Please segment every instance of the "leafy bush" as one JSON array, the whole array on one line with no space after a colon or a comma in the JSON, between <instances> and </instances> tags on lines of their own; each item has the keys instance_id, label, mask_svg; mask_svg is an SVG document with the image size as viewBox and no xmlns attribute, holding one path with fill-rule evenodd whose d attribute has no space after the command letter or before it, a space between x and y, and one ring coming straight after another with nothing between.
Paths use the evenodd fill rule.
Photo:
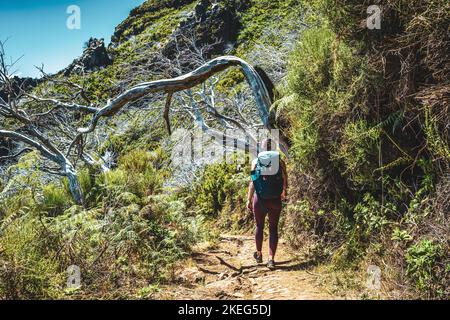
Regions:
<instances>
[{"instance_id":1,"label":"leafy bush","mask_svg":"<svg viewBox=\"0 0 450 320\"><path fill-rule=\"evenodd\" d=\"M366 194L362 202L358 203L354 208L355 212L354 219L355 217L356 227L363 236L367 237L373 234L378 234L382 231L384 226L388 223L388 217L392 215L395 211L395 207L392 206L392 204L388 203L383 206L377 201L374 198L371 194Z\"/></svg>"},{"instance_id":2,"label":"leafy bush","mask_svg":"<svg viewBox=\"0 0 450 320\"><path fill-rule=\"evenodd\" d=\"M41 220L36 217L33 213L28 213L27 215L17 218L5 228L1 234L0 241L0 247L2 251L0 258L1 269L0 270L0 297L11 299L20 299L29 298L36 299L61 297L61 288L64 283L64 276L60 269L55 251L51 250L55 247L56 242L54 238L47 235L48 231Z\"/></svg>"},{"instance_id":3,"label":"leafy bush","mask_svg":"<svg viewBox=\"0 0 450 320\"><path fill-rule=\"evenodd\" d=\"M10 183L9 188L21 185L27 186L19 189L0 205L5 212L0 225L0 298L57 298L107 295L113 297L132 294L134 289L153 283L170 280L173 275L172 265L179 259L185 256L191 245L205 235L201 219L186 216L186 205L173 193L171 197L162 195L162 186L167 173L167 154L160 148L150 151L134 149L120 157L117 169L103 173L82 169L79 176L80 184L88 199L88 208L73 206L66 184L54 182L43 186L40 172L35 170L36 161L28 161L32 155L24 158L16 167L10 167L18 173ZM66 290L67 267L74 264L81 268L82 286L79 290ZM131 288L122 287L122 283L138 283ZM33 174L27 174L25 170L32 170Z\"/></svg>"},{"instance_id":4,"label":"leafy bush","mask_svg":"<svg viewBox=\"0 0 450 320\"><path fill-rule=\"evenodd\" d=\"M341 141L334 149L333 154L331 158L342 164L343 169L342 171L343 175L348 176L355 185L368 187L373 190L374 184L373 174L377 168L376 161L378 155L379 131L377 128L370 127L366 121L362 120L358 120L355 122L350 122L344 127Z\"/></svg>"},{"instance_id":5,"label":"leafy bush","mask_svg":"<svg viewBox=\"0 0 450 320\"><path fill-rule=\"evenodd\" d=\"M402 230L397 227L393 230L391 239L396 241L403 242L407 242L412 240L412 236L409 234L407 230Z\"/></svg>"},{"instance_id":6,"label":"leafy bush","mask_svg":"<svg viewBox=\"0 0 450 320\"><path fill-rule=\"evenodd\" d=\"M302 33L301 39L290 60L287 85L284 89L285 97L277 102L277 114L287 112L290 120L290 126L288 134L292 142L292 154L306 169L313 168L316 160L323 158L324 150L333 150L333 144L337 139L350 148L358 148L359 141L352 141L355 129L364 130L359 121L354 124L349 123L346 129L341 128L340 119L354 106L358 112L360 107L355 100L359 91L364 84L364 75L366 71L362 60L354 55L353 49L337 39L336 35L327 26L322 26L309 29ZM346 141L339 139L341 135L347 136ZM325 153L329 161L332 156Z\"/></svg>"},{"instance_id":7,"label":"leafy bush","mask_svg":"<svg viewBox=\"0 0 450 320\"><path fill-rule=\"evenodd\" d=\"M443 257L442 247L438 244L428 239L424 239L408 248L406 255L407 268L406 272L414 281L419 290L429 293L438 290L442 290L442 288L436 288L437 282L443 279L437 279L435 270L437 263L441 261Z\"/></svg>"},{"instance_id":8,"label":"leafy bush","mask_svg":"<svg viewBox=\"0 0 450 320\"><path fill-rule=\"evenodd\" d=\"M123 156L119 161L119 169L122 169L126 171L129 177L127 190L134 193L139 196L142 197L148 194L152 194L160 190L162 186L163 179L166 174L165 170L157 170L156 168L163 159L160 158L161 154L155 151L151 152L139 150L134 150Z\"/></svg>"},{"instance_id":9,"label":"leafy bush","mask_svg":"<svg viewBox=\"0 0 450 320\"><path fill-rule=\"evenodd\" d=\"M129 193L134 194L140 200L132 200L140 203L149 195L160 192L163 185L164 179L168 173L167 168L162 168L162 164L165 159L166 155L158 149L154 151L148 151L136 149L120 157L117 169L111 170L97 177L95 183L102 191L104 197L104 201L108 201L110 205L119 204L122 198L125 202L131 202L125 198L131 199Z\"/></svg>"},{"instance_id":10,"label":"leafy bush","mask_svg":"<svg viewBox=\"0 0 450 320\"><path fill-rule=\"evenodd\" d=\"M192 189L189 192L198 214L204 215L210 218L218 218L218 225L228 230L232 228L237 230L247 226L248 218L247 210L245 209L247 188L249 180L249 169L246 165L245 169L238 169L237 164L235 163L228 164L224 162L209 165L205 167L202 173L195 182Z\"/></svg>"},{"instance_id":11,"label":"leafy bush","mask_svg":"<svg viewBox=\"0 0 450 320\"><path fill-rule=\"evenodd\" d=\"M73 202L70 193L68 193L66 189L61 186L58 186L54 184L49 184L43 187L43 202L41 205L40 209L46 213L51 216L55 216L64 212Z\"/></svg>"},{"instance_id":12,"label":"leafy bush","mask_svg":"<svg viewBox=\"0 0 450 320\"><path fill-rule=\"evenodd\" d=\"M138 283L137 288L149 282L153 283L170 280L173 274L171 267L175 261L185 256L191 245L200 239L197 234L203 233L201 220L185 215L185 205L182 201L162 195L150 196L149 205L142 208L137 197L130 192L127 199L126 194L121 193L116 202L107 202L115 206L102 207L86 210L78 206L74 206L55 216L44 216L39 206L30 207L27 211L10 215L2 221L0 232L0 247L2 251L0 258L0 298L63 298L69 296L79 297L83 295L95 296L120 294L121 283L130 282ZM82 288L76 291L66 290L67 267L74 264L81 268ZM123 176L116 174L114 182L122 181Z\"/></svg>"}]
</instances>

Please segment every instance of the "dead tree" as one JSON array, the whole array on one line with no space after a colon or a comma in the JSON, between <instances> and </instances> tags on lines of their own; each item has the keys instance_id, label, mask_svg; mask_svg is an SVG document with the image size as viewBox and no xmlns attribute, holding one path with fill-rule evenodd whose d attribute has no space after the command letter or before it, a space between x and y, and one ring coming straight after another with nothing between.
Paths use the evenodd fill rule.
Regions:
<instances>
[{"instance_id":1,"label":"dead tree","mask_svg":"<svg viewBox=\"0 0 450 320\"><path fill-rule=\"evenodd\" d=\"M256 129L265 127L255 114L250 90L244 87L237 92L230 95L216 90L219 79L218 74L214 74L200 85L177 93L178 94L168 93L163 115L169 135L172 131L169 114L180 113L187 116L204 131L222 141L224 137L226 141L238 138L238 134L246 139L238 142L238 148L248 147L257 143L254 133ZM156 71L156 77L179 77L192 70L200 67L208 62L208 52L220 43L220 39L215 43L199 45L194 33L190 35L180 34L175 36L173 50L168 57L162 53L157 58L151 69ZM212 128L222 128L234 133L235 137L229 137L223 132Z\"/></svg>"},{"instance_id":2,"label":"dead tree","mask_svg":"<svg viewBox=\"0 0 450 320\"><path fill-rule=\"evenodd\" d=\"M203 83L214 75L228 68L235 66L241 68L253 94L259 116L263 124L266 129L273 129L269 121L269 110L272 103L267 89L263 81L260 76L252 66L240 58L233 56L221 56L207 62L198 68L191 72L174 78L141 83L127 90L111 100L94 114L89 126L77 129L79 133L86 134L95 130L99 120L103 117L112 116L122 109L124 106L152 93L160 92L164 92L168 94L168 99L165 107L167 114L170 109L170 99L173 93L190 89L198 85ZM208 134L224 136L223 134L203 124L202 129ZM282 151L287 155L287 146L284 141L280 141L280 146ZM197 113L196 118L200 122L201 119Z\"/></svg>"},{"instance_id":3,"label":"dead tree","mask_svg":"<svg viewBox=\"0 0 450 320\"><path fill-rule=\"evenodd\" d=\"M0 42L0 90L2 94L0 98L0 138L9 139L16 142L20 150L11 155L3 156L0 161L16 158L30 149L38 150L43 157L50 163L50 167L44 165L41 169L45 172L67 177L70 191L74 200L78 204L83 204L83 196L77 175L76 166L70 156L74 148L82 142L82 136L76 133L76 129L71 130L70 119L65 112L57 112L68 109L76 111L94 113L96 109L73 103L67 103L51 99L43 99L31 96L26 93L21 83L17 83L17 78L13 78L16 61L7 58L4 48L4 43ZM94 160L80 149L78 156L89 161ZM56 133L50 135L51 129L56 129ZM38 102L38 108L31 104Z\"/></svg>"}]
</instances>

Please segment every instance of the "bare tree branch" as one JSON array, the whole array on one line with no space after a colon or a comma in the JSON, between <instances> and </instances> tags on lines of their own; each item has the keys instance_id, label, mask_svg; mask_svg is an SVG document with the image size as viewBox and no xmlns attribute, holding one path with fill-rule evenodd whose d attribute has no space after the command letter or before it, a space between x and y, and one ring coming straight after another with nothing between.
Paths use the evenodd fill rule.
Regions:
<instances>
[{"instance_id":1,"label":"bare tree branch","mask_svg":"<svg viewBox=\"0 0 450 320\"><path fill-rule=\"evenodd\" d=\"M95 114L89 127L77 129L79 132L84 133L92 132L95 128L100 118L106 116L110 116L114 114L127 104L136 100L150 93L161 91L168 92L174 92L189 89L203 82L215 74L232 66L239 66L243 71L255 97L259 114L265 126L270 128L269 119L269 110L271 103L268 91L260 77L253 67L240 58L229 56L224 56L213 59L190 73L171 79L158 80L140 84L124 92L112 100Z\"/></svg>"},{"instance_id":2,"label":"bare tree branch","mask_svg":"<svg viewBox=\"0 0 450 320\"><path fill-rule=\"evenodd\" d=\"M17 158L18 157L24 153L27 152L32 151L32 149L28 148L24 148L14 154L13 155L5 156L0 157L0 161L3 161Z\"/></svg>"},{"instance_id":3,"label":"bare tree branch","mask_svg":"<svg viewBox=\"0 0 450 320\"><path fill-rule=\"evenodd\" d=\"M61 150L60 145L64 146L66 142L60 143L60 138L55 141L55 136L49 137L47 133L43 134L42 129L46 128L47 124L40 123L39 119L44 117L51 114L51 110L40 114L29 116L26 108L22 106L25 104L22 98L26 93L21 83L17 84L11 80L11 75L10 71L15 62L7 63L5 58L4 43L0 42L0 88L7 99L0 98L0 137L23 143L34 149L38 150L42 156L58 165L60 171L50 170L46 171L53 174L63 175L68 178L69 188L76 203L83 204L83 197L77 174L75 167L68 158ZM87 107L62 103L62 107L75 109L80 108L85 111L95 112ZM57 117L53 114L53 119L60 128L63 127L63 133L67 136L66 130ZM9 119L8 130L4 130L3 118ZM27 148L7 158L16 157L24 152ZM48 99L44 102L56 102L56 100ZM61 119L65 118L61 115Z\"/></svg>"},{"instance_id":4,"label":"bare tree branch","mask_svg":"<svg viewBox=\"0 0 450 320\"><path fill-rule=\"evenodd\" d=\"M13 140L22 142L29 145L40 151L43 155L51 160L56 161L58 161L57 155L53 153L40 143L33 140L27 137L26 136L16 132L5 130L0 130L0 137L3 137L13 139Z\"/></svg>"},{"instance_id":5,"label":"bare tree branch","mask_svg":"<svg viewBox=\"0 0 450 320\"><path fill-rule=\"evenodd\" d=\"M171 128L169 114L171 101L172 99L172 92L169 92L167 96L164 111L164 115L163 115L166 125L168 133L171 134Z\"/></svg>"},{"instance_id":6,"label":"bare tree branch","mask_svg":"<svg viewBox=\"0 0 450 320\"><path fill-rule=\"evenodd\" d=\"M56 108L57 107L74 110L83 112L88 113L95 113L100 110L99 109L95 107L91 106L88 106L75 103L68 103L60 101L56 99L50 98L42 98L29 94L25 95L36 101L41 102L54 104Z\"/></svg>"}]
</instances>

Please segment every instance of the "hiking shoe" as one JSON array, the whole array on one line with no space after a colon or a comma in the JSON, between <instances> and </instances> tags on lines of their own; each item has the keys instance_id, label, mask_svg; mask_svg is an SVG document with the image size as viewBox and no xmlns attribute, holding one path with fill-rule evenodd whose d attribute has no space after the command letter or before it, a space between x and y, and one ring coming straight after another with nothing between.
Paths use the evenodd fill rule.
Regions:
<instances>
[{"instance_id":1,"label":"hiking shoe","mask_svg":"<svg viewBox=\"0 0 450 320\"><path fill-rule=\"evenodd\" d=\"M258 255L258 252L254 252L254 255L253 255L257 263L262 263L263 261L262 254Z\"/></svg>"},{"instance_id":2,"label":"hiking shoe","mask_svg":"<svg viewBox=\"0 0 450 320\"><path fill-rule=\"evenodd\" d=\"M267 265L267 267L271 270L275 269L275 264L274 260L268 260Z\"/></svg>"}]
</instances>

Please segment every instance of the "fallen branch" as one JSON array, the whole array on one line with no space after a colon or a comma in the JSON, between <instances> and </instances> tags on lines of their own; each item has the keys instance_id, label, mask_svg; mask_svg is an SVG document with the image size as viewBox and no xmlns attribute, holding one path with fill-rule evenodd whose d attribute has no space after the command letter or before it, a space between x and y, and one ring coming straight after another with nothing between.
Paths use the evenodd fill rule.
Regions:
<instances>
[{"instance_id":1,"label":"fallen branch","mask_svg":"<svg viewBox=\"0 0 450 320\"><path fill-rule=\"evenodd\" d=\"M232 265L227 262L222 258L218 256L215 257L219 260L220 264L224 265L233 270L237 272L242 272L242 267L238 268Z\"/></svg>"},{"instance_id":2,"label":"fallen branch","mask_svg":"<svg viewBox=\"0 0 450 320\"><path fill-rule=\"evenodd\" d=\"M199 266L197 266L198 269L203 272L206 273L210 274L217 275L221 274L221 272L213 271L214 270L209 270Z\"/></svg>"}]
</instances>

